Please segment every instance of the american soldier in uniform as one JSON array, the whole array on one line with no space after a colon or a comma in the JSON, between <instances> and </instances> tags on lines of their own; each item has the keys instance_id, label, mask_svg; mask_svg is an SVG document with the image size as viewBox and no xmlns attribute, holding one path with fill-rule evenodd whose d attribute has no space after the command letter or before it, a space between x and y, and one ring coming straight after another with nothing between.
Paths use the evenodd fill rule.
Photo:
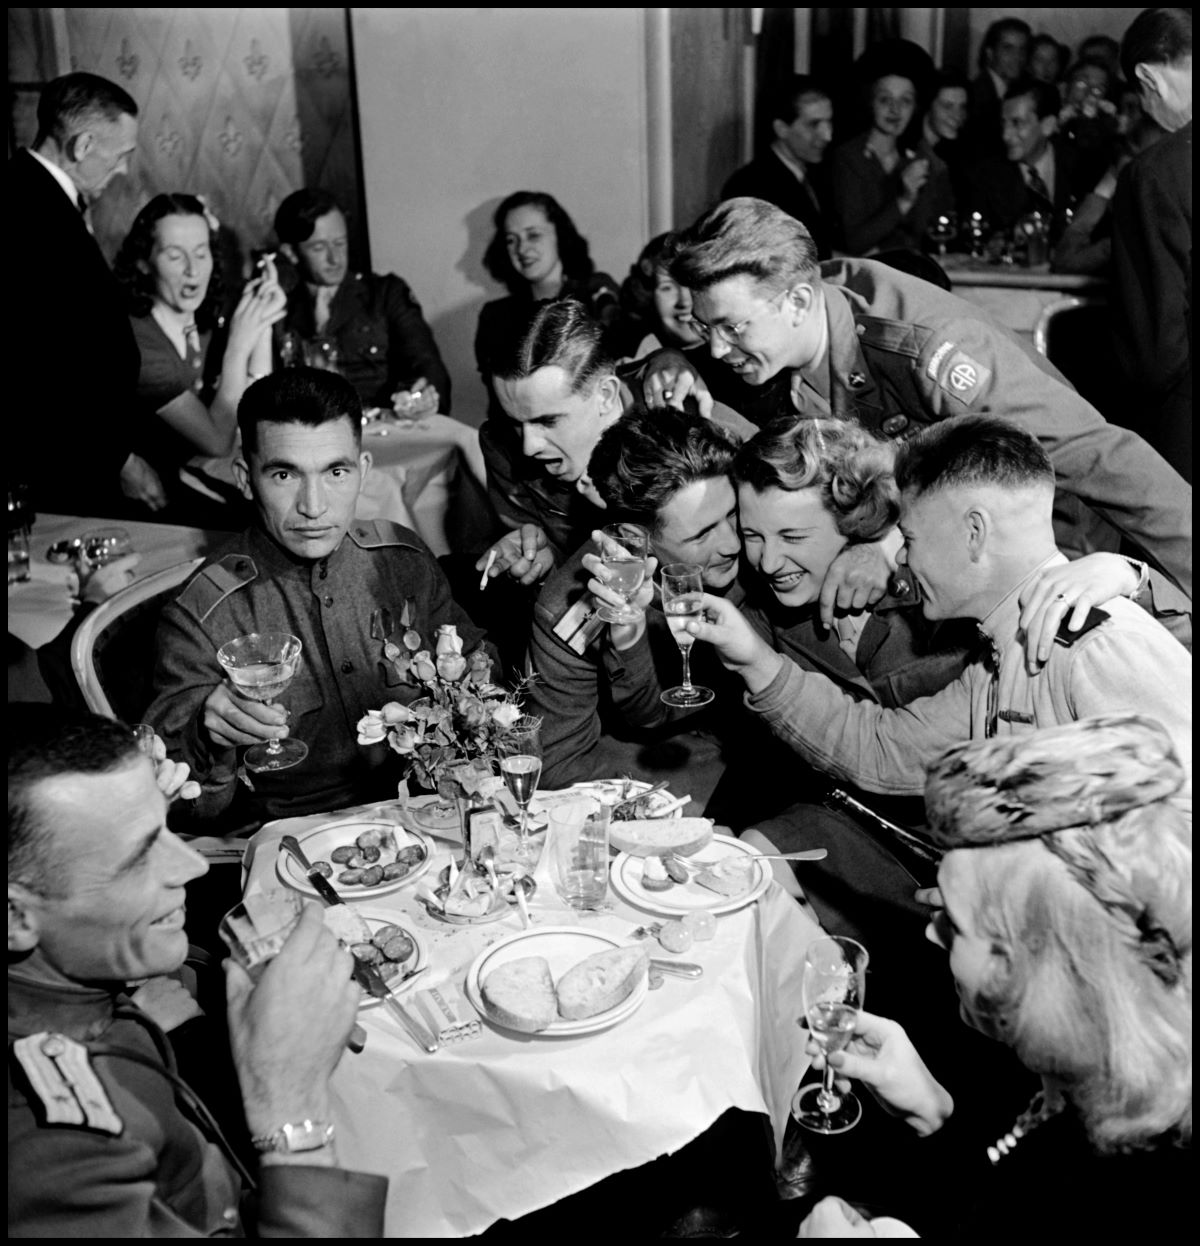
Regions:
<instances>
[{"instance_id":1,"label":"american soldier in uniform","mask_svg":"<svg viewBox=\"0 0 1200 1246\"><path fill-rule=\"evenodd\" d=\"M201 817L222 814L236 822L318 812L396 794L395 758L387 751L361 749L356 742L356 723L367 711L389 700L411 700L420 690L402 683L384 654L388 630L414 630L431 651L440 625L454 624L468 654L482 641L482 633L456 604L433 554L413 532L388 521L355 520L355 506L371 457L361 449L361 403L350 384L334 373L302 368L273 374L248 388L238 409L243 451L234 472L258 511L256 524L213 553L162 616L158 635L154 701L145 716L165 740L170 756L187 761L203 789L197 811ZM221 645L245 633L287 631L303 642L301 668L279 704L263 704L239 695L226 681L216 655ZM237 781L236 749L292 732L309 746L308 757L288 770L252 776L253 790Z\"/></svg>"}]
</instances>

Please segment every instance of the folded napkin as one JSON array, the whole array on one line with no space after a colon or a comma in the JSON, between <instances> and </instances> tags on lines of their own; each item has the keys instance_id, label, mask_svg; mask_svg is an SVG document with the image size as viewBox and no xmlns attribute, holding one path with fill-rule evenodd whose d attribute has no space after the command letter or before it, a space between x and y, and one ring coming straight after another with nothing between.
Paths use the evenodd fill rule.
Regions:
<instances>
[{"instance_id":1,"label":"folded napkin","mask_svg":"<svg viewBox=\"0 0 1200 1246\"><path fill-rule=\"evenodd\" d=\"M465 1041L478 1035L482 1028L478 1015L468 1003L457 987L450 983L446 983L439 987L418 990L413 997L423 1018L439 1041L443 1044Z\"/></svg>"}]
</instances>

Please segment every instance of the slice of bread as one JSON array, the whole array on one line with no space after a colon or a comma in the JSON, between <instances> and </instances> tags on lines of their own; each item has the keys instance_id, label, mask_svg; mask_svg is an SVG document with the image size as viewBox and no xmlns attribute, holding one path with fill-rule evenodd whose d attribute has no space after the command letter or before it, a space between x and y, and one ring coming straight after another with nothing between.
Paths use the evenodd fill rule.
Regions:
<instances>
[{"instance_id":1,"label":"slice of bread","mask_svg":"<svg viewBox=\"0 0 1200 1246\"><path fill-rule=\"evenodd\" d=\"M711 841L713 833L713 823L711 819L695 817L667 818L620 821L610 823L609 834L610 842L616 849L637 857L657 856L667 852L689 855L699 851Z\"/></svg>"},{"instance_id":2,"label":"slice of bread","mask_svg":"<svg viewBox=\"0 0 1200 1246\"><path fill-rule=\"evenodd\" d=\"M630 995L647 972L648 960L645 948L637 946L615 948L589 956L566 972L559 980L557 988L557 1005L559 1014L566 1020L581 1020L595 1016L620 1004Z\"/></svg>"},{"instance_id":3,"label":"slice of bread","mask_svg":"<svg viewBox=\"0 0 1200 1246\"><path fill-rule=\"evenodd\" d=\"M485 1009L490 1017L505 1027L527 1033L538 1033L558 1019L558 1008L553 979L548 962L542 957L527 957L508 962L491 971L482 982L480 988Z\"/></svg>"}]
</instances>

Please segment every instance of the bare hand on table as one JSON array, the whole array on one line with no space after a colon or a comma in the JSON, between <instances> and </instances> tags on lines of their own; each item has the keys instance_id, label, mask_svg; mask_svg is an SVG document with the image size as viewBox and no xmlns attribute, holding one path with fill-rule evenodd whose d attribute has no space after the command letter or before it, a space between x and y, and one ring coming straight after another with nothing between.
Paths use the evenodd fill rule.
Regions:
<instances>
[{"instance_id":1,"label":"bare hand on table","mask_svg":"<svg viewBox=\"0 0 1200 1246\"><path fill-rule=\"evenodd\" d=\"M136 578L136 569L142 560L139 554L131 553L92 570L84 568L80 576L77 595L81 602L99 604L131 584Z\"/></svg>"},{"instance_id":2,"label":"bare hand on table","mask_svg":"<svg viewBox=\"0 0 1200 1246\"><path fill-rule=\"evenodd\" d=\"M712 418L714 402L710 392L700 376L682 356L674 352L662 354L661 362L652 362L644 375L642 384L644 401L649 406L669 406L681 411L684 409L684 400L690 395L695 397L701 416Z\"/></svg>"},{"instance_id":3,"label":"bare hand on table","mask_svg":"<svg viewBox=\"0 0 1200 1246\"><path fill-rule=\"evenodd\" d=\"M888 1112L903 1119L921 1136L928 1136L941 1127L953 1112L953 1100L947 1091L935 1080L899 1023L862 1011L857 1018L854 1036L847 1048L829 1055L828 1062L835 1071L835 1085L844 1092L850 1089L850 1079L861 1081ZM813 1069L824 1070L826 1058L818 1044L810 1037L805 1052L813 1058Z\"/></svg>"},{"instance_id":4,"label":"bare hand on table","mask_svg":"<svg viewBox=\"0 0 1200 1246\"><path fill-rule=\"evenodd\" d=\"M251 1134L269 1133L287 1121L329 1120L328 1082L343 1053L355 1020L362 991L352 977L352 958L323 923L321 905L307 901L299 922L276 957L267 965L257 983L232 958L226 962L228 1016L231 1047ZM313 1163L332 1156L328 1150L294 1156L300 1162Z\"/></svg>"},{"instance_id":5,"label":"bare hand on table","mask_svg":"<svg viewBox=\"0 0 1200 1246\"><path fill-rule=\"evenodd\" d=\"M544 530L539 526L527 523L507 534L493 545L490 550L477 560L475 569L482 572L488 567L490 554L494 551L495 556L487 573L490 579L505 573L526 587L543 579L555 567L555 558Z\"/></svg>"},{"instance_id":6,"label":"bare hand on table","mask_svg":"<svg viewBox=\"0 0 1200 1246\"><path fill-rule=\"evenodd\" d=\"M223 683L216 686L205 701L203 708L203 726L210 739L221 748L232 749L236 747L285 738L290 733L287 724L287 710L278 703L262 703L238 696L227 683Z\"/></svg>"},{"instance_id":7,"label":"bare hand on table","mask_svg":"<svg viewBox=\"0 0 1200 1246\"><path fill-rule=\"evenodd\" d=\"M413 381L409 387L392 395L393 408L399 414L407 418L414 419L439 412L440 396L435 386L431 385L426 378L422 376Z\"/></svg>"},{"instance_id":8,"label":"bare hand on table","mask_svg":"<svg viewBox=\"0 0 1200 1246\"><path fill-rule=\"evenodd\" d=\"M1138 573L1126 559L1114 553L1097 552L1065 564L1044 568L1022 591L1018 600L1021 607L1020 628L1025 632L1025 654L1029 674L1036 674L1052 653L1055 635L1064 618L1069 616L1068 629L1074 632L1083 625L1091 608L1114 597L1131 595L1137 589Z\"/></svg>"},{"instance_id":9,"label":"bare hand on table","mask_svg":"<svg viewBox=\"0 0 1200 1246\"><path fill-rule=\"evenodd\" d=\"M643 612L638 620L631 623L613 623L609 625L609 637L615 649L621 652L630 648L644 635L646 625L645 612L654 600L654 586L653 577L658 565L657 559L650 555L645 562L645 577L634 596L628 599L606 586L611 574L598 554L585 554L582 560L583 565L592 575L587 588L599 602L621 610L630 605ZM591 538L599 548L604 549L605 539L601 531L592 531Z\"/></svg>"}]
</instances>

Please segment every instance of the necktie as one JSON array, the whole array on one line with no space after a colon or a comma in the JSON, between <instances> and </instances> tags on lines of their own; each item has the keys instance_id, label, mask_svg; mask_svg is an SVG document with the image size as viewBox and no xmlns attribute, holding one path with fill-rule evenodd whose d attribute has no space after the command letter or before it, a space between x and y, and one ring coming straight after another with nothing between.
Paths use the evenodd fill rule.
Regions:
<instances>
[{"instance_id":1,"label":"necktie","mask_svg":"<svg viewBox=\"0 0 1200 1246\"><path fill-rule=\"evenodd\" d=\"M1026 164L1022 166L1025 176L1026 183L1034 198L1041 201L1039 208L1044 205L1052 207L1052 200L1047 185L1036 169L1032 165Z\"/></svg>"}]
</instances>

